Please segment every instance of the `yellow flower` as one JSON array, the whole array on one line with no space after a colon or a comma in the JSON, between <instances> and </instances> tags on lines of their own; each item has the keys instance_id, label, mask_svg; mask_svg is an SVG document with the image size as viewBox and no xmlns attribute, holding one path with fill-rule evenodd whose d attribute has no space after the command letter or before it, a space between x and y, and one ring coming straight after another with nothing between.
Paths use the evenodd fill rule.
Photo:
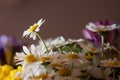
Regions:
<instances>
[{"instance_id":1,"label":"yellow flower","mask_svg":"<svg viewBox=\"0 0 120 80\"><path fill-rule=\"evenodd\" d=\"M4 65L3 67L2 65L2 75L4 76L8 76L9 75L11 70L13 70L13 68L12 67L8 65Z\"/></svg>"},{"instance_id":2,"label":"yellow flower","mask_svg":"<svg viewBox=\"0 0 120 80\"><path fill-rule=\"evenodd\" d=\"M0 80L11 80L9 77L11 76L9 76L10 74L10 73L13 69L13 67L8 65L2 65L4 66L0 66ZM9 78L10 79L8 79L8 78Z\"/></svg>"}]
</instances>

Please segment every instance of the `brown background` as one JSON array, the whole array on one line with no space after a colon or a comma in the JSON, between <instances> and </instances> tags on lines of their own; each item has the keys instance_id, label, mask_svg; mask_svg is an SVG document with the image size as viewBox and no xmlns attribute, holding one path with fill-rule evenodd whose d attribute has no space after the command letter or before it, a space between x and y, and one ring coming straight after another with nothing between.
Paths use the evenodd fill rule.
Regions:
<instances>
[{"instance_id":1,"label":"brown background","mask_svg":"<svg viewBox=\"0 0 120 80\"><path fill-rule=\"evenodd\" d=\"M23 40L23 41L27 41L21 37L24 30L25 30L31 25L38 21L41 18L47 19L46 20L45 24L42 25L40 33L44 39L45 38L53 37L61 36L61 35L67 38L81 38L82 36L82 35L81 31L86 24L91 21L95 21L102 20L106 19L115 21L119 23L120 23L120 0L0 0L0 35L1 35L5 34L9 36L13 36Z\"/></svg>"}]
</instances>

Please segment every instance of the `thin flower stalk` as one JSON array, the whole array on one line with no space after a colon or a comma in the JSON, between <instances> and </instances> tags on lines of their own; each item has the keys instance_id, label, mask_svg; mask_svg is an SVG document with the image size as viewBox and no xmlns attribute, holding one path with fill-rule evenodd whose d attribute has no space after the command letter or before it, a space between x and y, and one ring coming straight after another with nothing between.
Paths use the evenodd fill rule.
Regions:
<instances>
[{"instance_id":1,"label":"thin flower stalk","mask_svg":"<svg viewBox=\"0 0 120 80\"><path fill-rule=\"evenodd\" d=\"M105 80L105 77L104 68L105 67L101 66L101 69L103 80Z\"/></svg>"},{"instance_id":2,"label":"thin flower stalk","mask_svg":"<svg viewBox=\"0 0 120 80\"><path fill-rule=\"evenodd\" d=\"M40 34L36 32L36 34L41 41L42 41L44 46L46 50L46 52L49 52L48 48L44 41L40 36Z\"/></svg>"},{"instance_id":3,"label":"thin flower stalk","mask_svg":"<svg viewBox=\"0 0 120 80\"><path fill-rule=\"evenodd\" d=\"M115 69L114 68L112 69L113 75L113 80L117 80L115 78Z\"/></svg>"},{"instance_id":4,"label":"thin flower stalk","mask_svg":"<svg viewBox=\"0 0 120 80\"><path fill-rule=\"evenodd\" d=\"M103 61L104 58L104 37L105 36L101 35L102 43L101 42L102 46L102 54L101 55Z\"/></svg>"},{"instance_id":5,"label":"thin flower stalk","mask_svg":"<svg viewBox=\"0 0 120 80\"><path fill-rule=\"evenodd\" d=\"M104 59L104 35L100 34L101 36L101 42L102 50L101 57L103 61ZM103 80L105 80L105 78L104 67L102 65L101 68Z\"/></svg>"}]
</instances>

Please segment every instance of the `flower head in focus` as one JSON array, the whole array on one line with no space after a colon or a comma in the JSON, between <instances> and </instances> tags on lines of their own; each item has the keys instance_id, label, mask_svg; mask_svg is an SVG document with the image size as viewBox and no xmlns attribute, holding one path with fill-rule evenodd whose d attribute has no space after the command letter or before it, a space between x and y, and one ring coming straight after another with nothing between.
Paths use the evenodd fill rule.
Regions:
<instances>
[{"instance_id":1,"label":"flower head in focus","mask_svg":"<svg viewBox=\"0 0 120 80\"><path fill-rule=\"evenodd\" d=\"M24 62L31 63L38 61L37 60L37 56L36 49L34 45L32 45L30 46L30 50L25 46L23 46L23 52L19 53L18 51L15 56L15 61L19 63L16 64L22 64L22 65L26 63Z\"/></svg>"},{"instance_id":2,"label":"flower head in focus","mask_svg":"<svg viewBox=\"0 0 120 80\"><path fill-rule=\"evenodd\" d=\"M38 22L29 27L29 29L27 29L27 30L23 32L23 37L26 36L26 37L30 35L30 38L33 38L34 41L36 38L36 32L38 32L39 31L41 26L45 21L46 20L40 19Z\"/></svg>"}]
</instances>

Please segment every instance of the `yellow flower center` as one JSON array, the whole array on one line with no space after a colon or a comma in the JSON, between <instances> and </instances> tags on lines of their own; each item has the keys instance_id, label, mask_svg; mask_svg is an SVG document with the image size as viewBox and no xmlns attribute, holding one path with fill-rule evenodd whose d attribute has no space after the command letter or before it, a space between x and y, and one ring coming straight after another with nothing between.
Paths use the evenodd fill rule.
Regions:
<instances>
[{"instance_id":1,"label":"yellow flower center","mask_svg":"<svg viewBox=\"0 0 120 80\"><path fill-rule=\"evenodd\" d=\"M35 24L29 28L30 33L31 32L35 31L35 30L38 26L38 24Z\"/></svg>"},{"instance_id":2,"label":"yellow flower center","mask_svg":"<svg viewBox=\"0 0 120 80\"><path fill-rule=\"evenodd\" d=\"M93 53L97 53L98 52L96 48L90 48L89 52Z\"/></svg>"},{"instance_id":3,"label":"yellow flower center","mask_svg":"<svg viewBox=\"0 0 120 80\"><path fill-rule=\"evenodd\" d=\"M85 59L89 60L93 59L94 55L92 55L88 53L85 57Z\"/></svg>"},{"instance_id":4,"label":"yellow flower center","mask_svg":"<svg viewBox=\"0 0 120 80\"><path fill-rule=\"evenodd\" d=\"M50 60L50 57L48 56L46 57L41 57L40 60L43 64L44 63L49 60Z\"/></svg>"},{"instance_id":5,"label":"yellow flower center","mask_svg":"<svg viewBox=\"0 0 120 80\"><path fill-rule=\"evenodd\" d=\"M32 54L26 56L26 61L30 63L37 61L37 58Z\"/></svg>"},{"instance_id":6,"label":"yellow flower center","mask_svg":"<svg viewBox=\"0 0 120 80\"><path fill-rule=\"evenodd\" d=\"M57 63L52 63L51 66L54 67L62 67L62 65Z\"/></svg>"},{"instance_id":7,"label":"yellow flower center","mask_svg":"<svg viewBox=\"0 0 120 80\"><path fill-rule=\"evenodd\" d=\"M79 59L79 55L77 54L68 53L66 56L69 58L74 59Z\"/></svg>"},{"instance_id":8,"label":"yellow flower center","mask_svg":"<svg viewBox=\"0 0 120 80\"><path fill-rule=\"evenodd\" d=\"M40 74L40 75L35 77L35 80L38 80L42 78L43 80L47 78L47 74L43 73L44 74Z\"/></svg>"},{"instance_id":9,"label":"yellow flower center","mask_svg":"<svg viewBox=\"0 0 120 80\"><path fill-rule=\"evenodd\" d=\"M58 74L62 76L70 76L71 75L71 71L67 68L62 68L58 70Z\"/></svg>"}]
</instances>

